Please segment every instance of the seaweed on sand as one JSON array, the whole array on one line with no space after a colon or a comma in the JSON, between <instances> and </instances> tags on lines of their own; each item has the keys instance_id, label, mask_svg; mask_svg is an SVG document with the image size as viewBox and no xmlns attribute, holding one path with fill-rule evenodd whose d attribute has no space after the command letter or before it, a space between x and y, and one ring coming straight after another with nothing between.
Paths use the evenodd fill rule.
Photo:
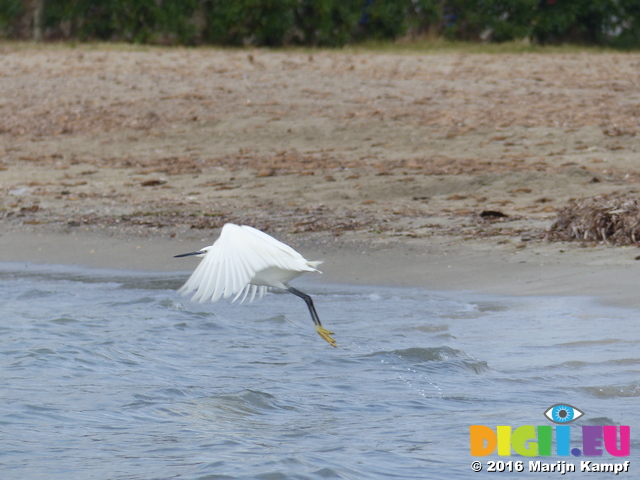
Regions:
<instances>
[{"instance_id":1,"label":"seaweed on sand","mask_svg":"<svg viewBox=\"0 0 640 480\"><path fill-rule=\"evenodd\" d=\"M588 241L605 242L616 245L632 245L640 243L640 202L638 198L622 195L611 194L582 199L574 200L558 212L558 217L548 231L546 236L549 240L562 241Z\"/></svg>"}]
</instances>

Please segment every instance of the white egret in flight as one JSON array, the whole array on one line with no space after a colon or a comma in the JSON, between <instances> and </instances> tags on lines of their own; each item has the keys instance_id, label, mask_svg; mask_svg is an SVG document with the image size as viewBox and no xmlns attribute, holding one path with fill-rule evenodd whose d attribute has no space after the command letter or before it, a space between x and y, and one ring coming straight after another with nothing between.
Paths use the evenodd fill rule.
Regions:
<instances>
[{"instance_id":1,"label":"white egret in flight","mask_svg":"<svg viewBox=\"0 0 640 480\"><path fill-rule=\"evenodd\" d=\"M197 256L204 258L187 281L179 290L184 295L195 292L191 300L198 300L202 303L208 300L214 302L220 299L233 297L232 301L240 299L241 304L246 298L250 302L257 296L262 297L270 287L283 289L301 298L306 302L316 329L320 336L333 346L337 346L335 340L331 337L333 333L323 327L310 296L288 285L288 282L306 272L321 272L316 268L322 261L308 261L295 250L263 232L249 226L242 226L228 223L223 226L220 236L213 244L198 251L174 256L176 257Z\"/></svg>"}]
</instances>

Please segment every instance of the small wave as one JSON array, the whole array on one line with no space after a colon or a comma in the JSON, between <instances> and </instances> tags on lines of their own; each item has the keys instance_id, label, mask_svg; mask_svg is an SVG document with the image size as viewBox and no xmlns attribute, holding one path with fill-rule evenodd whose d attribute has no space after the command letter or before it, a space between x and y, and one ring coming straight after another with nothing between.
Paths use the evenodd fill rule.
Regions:
<instances>
[{"instance_id":1,"label":"small wave","mask_svg":"<svg viewBox=\"0 0 640 480\"><path fill-rule=\"evenodd\" d=\"M606 364L617 365L623 366L621 365L640 365L640 359L636 358L625 358L621 359L614 359L604 362L602 362Z\"/></svg>"},{"instance_id":2,"label":"small wave","mask_svg":"<svg viewBox=\"0 0 640 480\"><path fill-rule=\"evenodd\" d=\"M399 350L394 350L389 352L401 358L411 361L421 362L438 361L444 361L459 358L463 358L468 357L464 352L446 346L444 347L426 347L428 348L416 347Z\"/></svg>"},{"instance_id":3,"label":"small wave","mask_svg":"<svg viewBox=\"0 0 640 480\"><path fill-rule=\"evenodd\" d=\"M273 395L264 392L247 389L234 394L223 394L214 396L203 400L199 402L210 409L219 410L227 414L243 416L252 415L260 415L279 410L295 410L290 406L282 406Z\"/></svg>"},{"instance_id":4,"label":"small wave","mask_svg":"<svg viewBox=\"0 0 640 480\"><path fill-rule=\"evenodd\" d=\"M604 425L609 425L613 426L618 424L611 418L609 417L592 417L594 418L589 418L583 421L584 424L589 425L599 425L597 426Z\"/></svg>"},{"instance_id":5,"label":"small wave","mask_svg":"<svg viewBox=\"0 0 640 480\"><path fill-rule=\"evenodd\" d=\"M275 315L268 317L264 317L258 318L255 320L259 321L262 321L272 323L289 323L289 322L288 318L284 315L282 314L278 314L280 315Z\"/></svg>"},{"instance_id":6,"label":"small wave","mask_svg":"<svg viewBox=\"0 0 640 480\"><path fill-rule=\"evenodd\" d=\"M625 358L621 359L614 359L601 362L589 362L576 360L568 361L563 362L558 364L550 365L546 368L553 369L564 369L568 368L573 369L592 368L599 365L633 366L640 365L640 359L630 358Z\"/></svg>"},{"instance_id":7,"label":"small wave","mask_svg":"<svg viewBox=\"0 0 640 480\"><path fill-rule=\"evenodd\" d=\"M51 323L62 325L77 323L79 323L79 320L73 318L67 317L59 317L61 318L56 318L52 320L51 319Z\"/></svg>"},{"instance_id":8,"label":"small wave","mask_svg":"<svg viewBox=\"0 0 640 480\"><path fill-rule=\"evenodd\" d=\"M45 298L58 295L58 292L50 290L46 290L35 288L25 291L16 298L19 300L31 300Z\"/></svg>"},{"instance_id":9,"label":"small wave","mask_svg":"<svg viewBox=\"0 0 640 480\"><path fill-rule=\"evenodd\" d=\"M603 339L599 340L587 340L570 342L560 343L556 346L575 347L587 346L608 345L612 344L621 343L625 340L618 339Z\"/></svg>"},{"instance_id":10,"label":"small wave","mask_svg":"<svg viewBox=\"0 0 640 480\"><path fill-rule=\"evenodd\" d=\"M382 351L367 355L375 357L393 357L415 365L437 363L439 367L443 365L451 365L460 367L478 374L488 370L489 368L486 362L474 358L470 356L463 351L445 346L440 347L414 347L400 350Z\"/></svg>"},{"instance_id":11,"label":"small wave","mask_svg":"<svg viewBox=\"0 0 640 480\"><path fill-rule=\"evenodd\" d=\"M446 325L423 325L415 327L415 330L428 333L438 333L447 331L450 327Z\"/></svg>"},{"instance_id":12,"label":"small wave","mask_svg":"<svg viewBox=\"0 0 640 480\"><path fill-rule=\"evenodd\" d=\"M629 385L605 386L598 386L582 387L581 390L594 397L604 399L612 398L635 397L640 397L640 384L631 384Z\"/></svg>"},{"instance_id":13,"label":"small wave","mask_svg":"<svg viewBox=\"0 0 640 480\"><path fill-rule=\"evenodd\" d=\"M143 304L149 304L157 302L155 298L148 296L140 297L124 301L118 301L112 302L108 305L115 308L120 307L126 307Z\"/></svg>"},{"instance_id":14,"label":"small wave","mask_svg":"<svg viewBox=\"0 0 640 480\"><path fill-rule=\"evenodd\" d=\"M181 311L185 310L184 304L178 300L177 300L173 298L166 298L159 301L159 306L163 308L166 308L172 310L177 310Z\"/></svg>"}]
</instances>

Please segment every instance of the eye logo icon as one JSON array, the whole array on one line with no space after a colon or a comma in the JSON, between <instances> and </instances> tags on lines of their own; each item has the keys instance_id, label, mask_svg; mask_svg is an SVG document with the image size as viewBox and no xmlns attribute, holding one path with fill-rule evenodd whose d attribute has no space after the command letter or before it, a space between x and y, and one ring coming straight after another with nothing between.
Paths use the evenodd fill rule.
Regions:
<instances>
[{"instance_id":1,"label":"eye logo icon","mask_svg":"<svg viewBox=\"0 0 640 480\"><path fill-rule=\"evenodd\" d=\"M553 422L559 424L567 424L573 422L585 413L575 407L565 404L557 404L548 408L544 413L545 417L546 417Z\"/></svg>"}]
</instances>

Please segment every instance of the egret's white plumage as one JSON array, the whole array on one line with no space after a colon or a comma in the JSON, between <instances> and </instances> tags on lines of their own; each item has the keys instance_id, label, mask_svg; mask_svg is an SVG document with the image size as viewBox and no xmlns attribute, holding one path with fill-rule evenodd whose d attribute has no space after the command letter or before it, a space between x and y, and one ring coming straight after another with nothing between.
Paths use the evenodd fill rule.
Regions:
<instances>
[{"instance_id":1,"label":"egret's white plumage","mask_svg":"<svg viewBox=\"0 0 640 480\"><path fill-rule=\"evenodd\" d=\"M284 289L304 299L307 304L319 334L332 345L336 346L330 332L322 327L311 298L307 295L289 286L288 282L306 272L321 272L316 268L322 261L308 261L295 250L263 232L249 226L240 226L229 223L224 225L219 238L210 246L198 251L176 256L180 257L193 255L203 257L201 262L191 276L179 291L184 295L195 292L192 298L201 302L210 301L215 302L221 298L244 301L247 297L250 302L257 296L262 297L270 287Z\"/></svg>"}]
</instances>

